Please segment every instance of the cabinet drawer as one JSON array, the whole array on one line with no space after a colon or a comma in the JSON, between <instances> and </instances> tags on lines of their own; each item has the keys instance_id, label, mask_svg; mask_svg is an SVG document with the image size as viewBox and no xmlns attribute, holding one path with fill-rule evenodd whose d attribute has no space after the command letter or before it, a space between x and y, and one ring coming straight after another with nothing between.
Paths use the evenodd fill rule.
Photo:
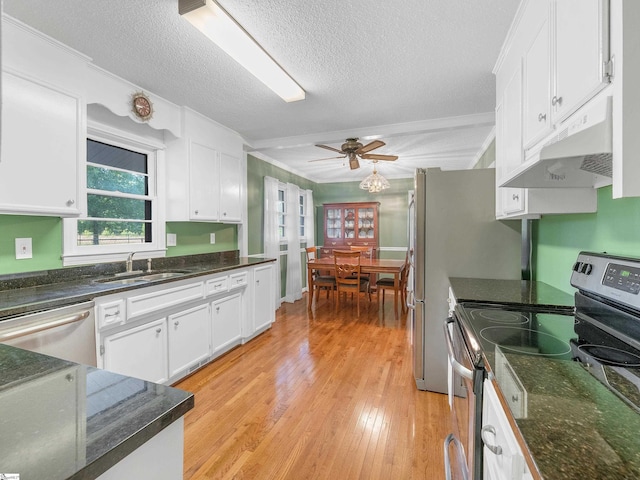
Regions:
<instances>
[{"instance_id":1,"label":"cabinet drawer","mask_svg":"<svg viewBox=\"0 0 640 480\"><path fill-rule=\"evenodd\" d=\"M160 290L127 299L127 318L130 319L144 315L148 313L164 309L182 303L200 298L203 298L203 282L189 284Z\"/></svg>"},{"instance_id":2,"label":"cabinet drawer","mask_svg":"<svg viewBox=\"0 0 640 480\"><path fill-rule=\"evenodd\" d=\"M124 324L126 317L125 303L124 299L120 299L97 305L96 315L99 329Z\"/></svg>"},{"instance_id":3,"label":"cabinet drawer","mask_svg":"<svg viewBox=\"0 0 640 480\"><path fill-rule=\"evenodd\" d=\"M211 279L206 281L205 288L205 295L207 296L227 292L229 288L229 276L224 276Z\"/></svg>"},{"instance_id":4,"label":"cabinet drawer","mask_svg":"<svg viewBox=\"0 0 640 480\"><path fill-rule=\"evenodd\" d=\"M239 272L241 273L236 273L229 275L229 290L232 290L246 286L248 283L248 272Z\"/></svg>"}]
</instances>

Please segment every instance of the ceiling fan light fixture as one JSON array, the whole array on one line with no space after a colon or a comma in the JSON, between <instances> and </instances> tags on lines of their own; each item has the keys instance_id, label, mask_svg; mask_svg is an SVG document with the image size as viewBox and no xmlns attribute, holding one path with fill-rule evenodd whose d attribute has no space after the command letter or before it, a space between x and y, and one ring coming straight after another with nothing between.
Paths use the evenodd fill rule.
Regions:
<instances>
[{"instance_id":1,"label":"ceiling fan light fixture","mask_svg":"<svg viewBox=\"0 0 640 480\"><path fill-rule=\"evenodd\" d=\"M373 173L368 176L361 182L359 186L361 189L368 190L369 193L378 193L385 189L390 188L390 184L386 178L379 174L376 170L374 165Z\"/></svg>"},{"instance_id":2,"label":"ceiling fan light fixture","mask_svg":"<svg viewBox=\"0 0 640 480\"><path fill-rule=\"evenodd\" d=\"M305 92L259 44L251 36L245 29L219 5L214 0L178 0L179 13L188 21L258 79L288 103L305 99Z\"/></svg>"}]
</instances>

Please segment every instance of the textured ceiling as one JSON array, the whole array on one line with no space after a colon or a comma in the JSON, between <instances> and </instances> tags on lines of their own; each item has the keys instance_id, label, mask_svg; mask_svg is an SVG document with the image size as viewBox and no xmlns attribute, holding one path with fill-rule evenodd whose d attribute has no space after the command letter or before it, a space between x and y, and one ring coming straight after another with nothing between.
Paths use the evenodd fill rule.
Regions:
<instances>
[{"instance_id":1,"label":"textured ceiling","mask_svg":"<svg viewBox=\"0 0 640 480\"><path fill-rule=\"evenodd\" d=\"M308 163L311 159L330 157L332 152L312 146L317 142L338 147L348 137L378 137L388 144L372 153L399 154L397 162L379 163L379 171L390 178L409 177L416 167L466 168L479 152L492 129L495 104L495 79L491 72L520 0L220 0L220 4L262 45L305 90L308 98L301 102L285 103L178 15L177 0L3 0L5 12L91 57L95 64L177 104L187 106L242 134L247 150L262 158L281 163L296 173L318 182L362 179L371 169L364 161L359 171L351 171L338 160Z\"/></svg>"}]
</instances>

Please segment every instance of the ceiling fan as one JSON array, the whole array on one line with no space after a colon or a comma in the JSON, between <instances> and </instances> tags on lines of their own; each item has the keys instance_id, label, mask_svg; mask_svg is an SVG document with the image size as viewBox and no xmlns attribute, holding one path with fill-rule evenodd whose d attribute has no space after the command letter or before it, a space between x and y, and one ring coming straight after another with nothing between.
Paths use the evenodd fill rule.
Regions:
<instances>
[{"instance_id":1,"label":"ceiling fan","mask_svg":"<svg viewBox=\"0 0 640 480\"><path fill-rule=\"evenodd\" d=\"M394 155L370 154L368 152L383 146L386 144L379 140L375 140L365 145L359 142L357 138L347 138L345 143L341 145L340 149L325 145L317 144L317 147L323 148L342 154L341 156L312 160L310 162L328 160L338 158L344 158L348 157L349 161L349 165L351 169L356 169L360 167L358 157L367 160L373 160L394 161L399 157Z\"/></svg>"}]
</instances>

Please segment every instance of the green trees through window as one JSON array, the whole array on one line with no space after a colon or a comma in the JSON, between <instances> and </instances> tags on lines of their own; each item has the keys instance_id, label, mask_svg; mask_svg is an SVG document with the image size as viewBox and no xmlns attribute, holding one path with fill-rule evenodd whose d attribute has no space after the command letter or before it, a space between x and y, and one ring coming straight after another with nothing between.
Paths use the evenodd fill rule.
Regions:
<instances>
[{"instance_id":1,"label":"green trees through window","mask_svg":"<svg viewBox=\"0 0 640 480\"><path fill-rule=\"evenodd\" d=\"M151 243L152 200L149 196L149 179L147 155L88 139L87 144L87 219L77 221L78 245L97 245L131 243Z\"/></svg>"}]
</instances>

